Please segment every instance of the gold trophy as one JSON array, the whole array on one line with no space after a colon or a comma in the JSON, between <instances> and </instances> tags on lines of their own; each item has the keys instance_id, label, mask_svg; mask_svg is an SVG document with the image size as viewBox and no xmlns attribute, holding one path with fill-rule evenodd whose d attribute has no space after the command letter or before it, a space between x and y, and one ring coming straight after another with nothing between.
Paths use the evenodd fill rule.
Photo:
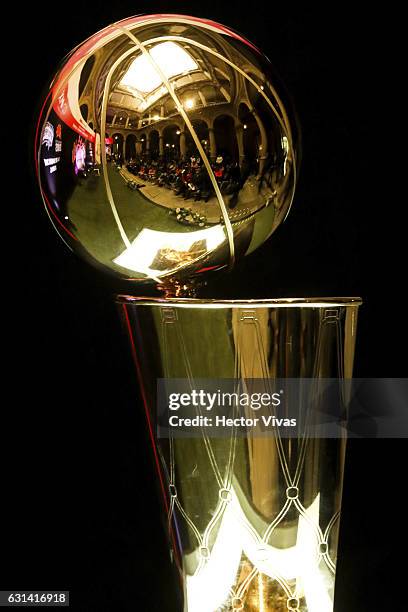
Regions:
<instances>
[{"instance_id":1,"label":"gold trophy","mask_svg":"<svg viewBox=\"0 0 408 612\"><path fill-rule=\"evenodd\" d=\"M153 15L128 18L105 28L74 49L65 60L51 84L41 111L36 136L36 171L46 211L65 244L88 261L130 282L129 295L117 296L118 309L128 333L141 389L173 562L179 573L184 612L214 612L223 610L332 612L346 439L345 427L325 435L327 421L327 381L336 381L342 422L347 420L347 381L352 375L359 298L317 298L242 300L200 299L200 287L223 270L227 271L267 240L289 213L296 185L300 153L298 128L293 109L267 58L243 36L213 21L180 15ZM167 401L176 387L184 397L197 398L211 384L220 398L223 388L232 401L224 421L233 423L213 431L210 419L217 419L214 404L211 418L203 404L190 404L187 412L198 425L178 430L179 414ZM290 399L266 409L267 422L275 424L268 430L254 416L255 397L281 398L285 389ZM277 424L286 420L299 423L295 433L287 433ZM156 298L136 297L148 284L157 288ZM243 406L239 404L242 395L250 400Z\"/></svg>"}]
</instances>

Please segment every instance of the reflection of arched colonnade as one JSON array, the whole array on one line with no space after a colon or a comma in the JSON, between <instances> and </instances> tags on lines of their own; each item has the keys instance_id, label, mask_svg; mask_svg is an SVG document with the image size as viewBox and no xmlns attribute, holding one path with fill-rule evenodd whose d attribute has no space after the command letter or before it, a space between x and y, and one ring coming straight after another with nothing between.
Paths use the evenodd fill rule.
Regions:
<instances>
[{"instance_id":1,"label":"reflection of arched colonnade","mask_svg":"<svg viewBox=\"0 0 408 612\"><path fill-rule=\"evenodd\" d=\"M238 111L234 113L231 105L190 115L193 127L203 147L210 159L214 161L219 153L228 154L242 166L245 160L259 160L258 172L262 173L264 165L270 151L270 145L262 117L254 108L248 100L239 104ZM162 157L167 156L167 149L173 149L181 159L196 152L196 147L193 139L186 125L181 121L173 118L159 120L150 126L139 129L132 127L115 130L114 136L118 136L118 144L124 160L128 160L135 156L143 156ZM129 136L134 137L128 141Z\"/></svg>"}]
</instances>

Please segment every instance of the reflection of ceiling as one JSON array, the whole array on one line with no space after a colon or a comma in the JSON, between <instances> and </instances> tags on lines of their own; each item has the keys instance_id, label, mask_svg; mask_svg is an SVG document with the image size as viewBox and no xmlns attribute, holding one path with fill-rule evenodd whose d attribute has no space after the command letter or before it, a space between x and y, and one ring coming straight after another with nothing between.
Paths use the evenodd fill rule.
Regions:
<instances>
[{"instance_id":1,"label":"reflection of ceiling","mask_svg":"<svg viewBox=\"0 0 408 612\"><path fill-rule=\"evenodd\" d=\"M169 41L155 45L150 50L150 55L154 61L167 78L170 78L183 73L187 73L198 68L197 64L190 55L181 46ZM132 90L132 93L141 95L150 93L162 84L162 79L149 60L145 55L139 55L131 64L121 81L121 85L127 87Z\"/></svg>"},{"instance_id":2,"label":"reflection of ceiling","mask_svg":"<svg viewBox=\"0 0 408 612\"><path fill-rule=\"evenodd\" d=\"M195 94L196 99L193 105L198 106L229 102L231 98L231 78L224 66L217 61L194 49L189 45L184 45L170 41L165 41L148 48L152 58L171 83L174 90L190 92L188 98ZM156 104L165 105L164 111L165 115L172 114L175 110L173 101L169 98L169 94L160 76L146 55L140 54L134 56L120 77L110 96L109 103L111 116L115 115L119 109L132 114L143 115L146 111L157 112L153 108ZM184 105L186 100L181 100Z\"/></svg>"},{"instance_id":3,"label":"reflection of ceiling","mask_svg":"<svg viewBox=\"0 0 408 612\"><path fill-rule=\"evenodd\" d=\"M146 55L139 54L131 63L118 85L119 92L112 95L111 100L113 104L121 105L137 112L143 112L153 104L168 93L159 74ZM181 46L171 41L167 41L156 45L149 49L149 54L168 80L178 76L182 76L177 81L177 86L208 79L209 75L202 72L193 57Z\"/></svg>"},{"instance_id":4,"label":"reflection of ceiling","mask_svg":"<svg viewBox=\"0 0 408 612\"><path fill-rule=\"evenodd\" d=\"M110 103L137 112L142 113L150 107L161 98L168 94L167 88L162 84L149 94L145 95L139 90L135 89L131 90L130 86L124 86L122 80L117 91L113 93L110 99ZM186 85L192 85L204 81L208 81L208 76L204 73L197 72L192 74L191 73L176 80L176 88L178 89Z\"/></svg>"}]
</instances>

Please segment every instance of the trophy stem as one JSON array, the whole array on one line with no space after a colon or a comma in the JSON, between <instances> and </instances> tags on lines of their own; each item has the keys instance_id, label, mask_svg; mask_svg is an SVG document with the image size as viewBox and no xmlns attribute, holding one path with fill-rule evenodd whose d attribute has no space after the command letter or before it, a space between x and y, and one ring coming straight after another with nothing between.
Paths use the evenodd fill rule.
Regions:
<instances>
[{"instance_id":1,"label":"trophy stem","mask_svg":"<svg viewBox=\"0 0 408 612\"><path fill-rule=\"evenodd\" d=\"M352 377L357 315L360 300L356 298L220 301L182 298L148 299L118 296L120 312L127 328L142 394L174 562L178 570L185 612L215 612L219 610L332 612L333 606L346 439L345 434L325 438L316 417L327 410L324 380L337 380L342 407L346 408L347 394L341 383ZM245 389L252 399L275 389L287 386L291 407L305 424L295 436L286 436L275 430L268 436L256 425L239 434L235 427L214 436L207 425L210 413L196 408L197 429L184 436L173 426L163 435L158 407L161 389L179 388L194 399L211 380L221 391L227 383ZM245 412L253 418L252 405Z\"/></svg>"},{"instance_id":2,"label":"trophy stem","mask_svg":"<svg viewBox=\"0 0 408 612\"><path fill-rule=\"evenodd\" d=\"M164 299L183 298L196 298L198 289L203 286L204 282L195 278L190 278L183 281L171 277L165 281L156 285L156 289L163 294Z\"/></svg>"}]
</instances>

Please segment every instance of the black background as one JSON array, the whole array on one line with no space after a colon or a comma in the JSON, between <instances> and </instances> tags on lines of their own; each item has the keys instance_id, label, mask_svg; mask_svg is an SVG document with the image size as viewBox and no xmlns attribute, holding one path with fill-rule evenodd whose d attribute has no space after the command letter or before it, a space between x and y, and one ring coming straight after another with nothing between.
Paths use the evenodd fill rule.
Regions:
<instances>
[{"instance_id":1,"label":"black background","mask_svg":"<svg viewBox=\"0 0 408 612\"><path fill-rule=\"evenodd\" d=\"M404 244L399 241L396 230L401 224L399 186L401 178L396 169L395 142L398 138L399 120L394 114L395 85L387 84L391 27L384 14L358 13L356 5L332 4L327 12L305 3L301 6L220 2L126 2L64 4L36 3L24 20L15 6L20 58L8 61L14 79L8 113L13 136L4 142L6 152L13 139L18 151L7 157L4 172L11 193L3 198L2 250L4 299L3 336L4 375L1 478L3 494L1 510L1 589L70 589L73 609L83 611L179 611L159 511L144 422L133 367L112 298L117 291L133 291L70 255L50 225L31 172L32 129L44 87L65 54L76 44L111 22L136 13L176 12L214 19L240 31L266 52L292 94L303 130L303 158L299 186L291 214L268 243L242 263L237 271L216 281L207 292L215 297L255 297L361 295L365 303L360 312L355 375L361 377L405 376L407 359L403 351L404 313L397 300L404 283ZM369 440L350 442L347 459L335 612L357 612L394 609L403 604L398 594L404 567L396 560L406 520L401 494L405 462L406 441Z\"/></svg>"}]
</instances>

